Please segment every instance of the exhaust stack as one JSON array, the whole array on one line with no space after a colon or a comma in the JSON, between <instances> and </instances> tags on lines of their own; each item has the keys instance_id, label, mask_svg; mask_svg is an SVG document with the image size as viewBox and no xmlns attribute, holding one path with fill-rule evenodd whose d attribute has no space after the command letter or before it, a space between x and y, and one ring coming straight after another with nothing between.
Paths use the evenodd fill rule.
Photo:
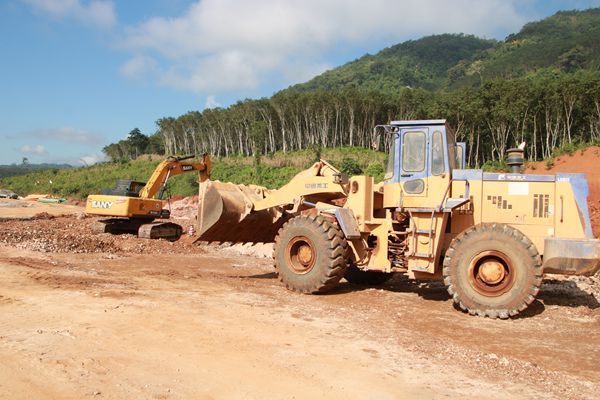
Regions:
<instances>
[{"instance_id":1,"label":"exhaust stack","mask_svg":"<svg viewBox=\"0 0 600 400\"><path fill-rule=\"evenodd\" d=\"M524 143L518 148L507 149L507 164L510 168L510 172L515 174L521 173L521 170L524 163L524 149L520 147L522 146L524 147Z\"/></svg>"}]
</instances>

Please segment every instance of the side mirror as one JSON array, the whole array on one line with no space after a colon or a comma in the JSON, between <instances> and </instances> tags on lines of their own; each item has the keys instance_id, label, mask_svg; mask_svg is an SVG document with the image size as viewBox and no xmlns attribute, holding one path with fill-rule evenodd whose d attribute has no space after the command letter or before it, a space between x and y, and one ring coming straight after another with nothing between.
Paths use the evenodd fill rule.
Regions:
<instances>
[{"instance_id":1,"label":"side mirror","mask_svg":"<svg viewBox=\"0 0 600 400\"><path fill-rule=\"evenodd\" d=\"M372 149L376 151L379 149L380 145L380 141L381 135L377 133L374 133L374 135L372 143Z\"/></svg>"},{"instance_id":2,"label":"side mirror","mask_svg":"<svg viewBox=\"0 0 600 400\"><path fill-rule=\"evenodd\" d=\"M371 145L373 150L378 151L380 150L381 140L382 133L387 133L394 132L396 128L389 125L376 125L373 130L372 137L372 141Z\"/></svg>"}]
</instances>

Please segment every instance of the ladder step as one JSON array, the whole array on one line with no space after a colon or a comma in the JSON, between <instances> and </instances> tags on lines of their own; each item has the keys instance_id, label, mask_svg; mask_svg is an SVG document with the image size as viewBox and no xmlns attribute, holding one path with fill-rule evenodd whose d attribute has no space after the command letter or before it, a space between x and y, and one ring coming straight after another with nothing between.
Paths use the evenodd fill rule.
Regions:
<instances>
[{"instance_id":1,"label":"ladder step","mask_svg":"<svg viewBox=\"0 0 600 400\"><path fill-rule=\"evenodd\" d=\"M418 229L414 231L417 234L431 234L435 233L435 230L427 229Z\"/></svg>"},{"instance_id":2,"label":"ladder step","mask_svg":"<svg viewBox=\"0 0 600 400\"><path fill-rule=\"evenodd\" d=\"M428 267L426 266L416 266L412 267L412 270L415 271L427 272L428 271Z\"/></svg>"},{"instance_id":3,"label":"ladder step","mask_svg":"<svg viewBox=\"0 0 600 400\"><path fill-rule=\"evenodd\" d=\"M423 258L431 258L432 256L431 254L423 253L416 253L412 255L412 257ZM409 254L408 254L409 256L411 255Z\"/></svg>"}]
</instances>

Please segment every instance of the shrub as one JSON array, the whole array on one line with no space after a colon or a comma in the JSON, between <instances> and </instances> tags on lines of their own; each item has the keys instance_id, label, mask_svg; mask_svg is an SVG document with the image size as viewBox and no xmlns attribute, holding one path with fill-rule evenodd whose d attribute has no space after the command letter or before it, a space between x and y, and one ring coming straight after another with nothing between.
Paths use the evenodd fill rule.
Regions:
<instances>
[{"instance_id":1,"label":"shrub","mask_svg":"<svg viewBox=\"0 0 600 400\"><path fill-rule=\"evenodd\" d=\"M342 161L340 166L340 170L350 176L360 175L364 172L358 163L354 158L344 157Z\"/></svg>"},{"instance_id":2,"label":"shrub","mask_svg":"<svg viewBox=\"0 0 600 400\"><path fill-rule=\"evenodd\" d=\"M370 163L367 167L364 172L365 175L374 177L375 182L380 182L383 180L384 174L384 169L381 163Z\"/></svg>"}]
</instances>

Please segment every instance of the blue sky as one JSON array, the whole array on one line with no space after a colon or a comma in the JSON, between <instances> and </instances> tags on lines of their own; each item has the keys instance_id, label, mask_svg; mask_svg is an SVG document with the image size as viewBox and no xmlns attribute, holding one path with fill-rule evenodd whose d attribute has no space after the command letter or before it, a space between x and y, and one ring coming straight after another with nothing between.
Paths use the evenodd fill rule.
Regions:
<instances>
[{"instance_id":1,"label":"blue sky","mask_svg":"<svg viewBox=\"0 0 600 400\"><path fill-rule=\"evenodd\" d=\"M146 134L154 133L156 119L215 106L226 106L240 99L266 97L292 84L302 82L323 71L402 41L436 33L461 32L499 39L519 30L524 23L546 17L560 10L600 7L600 0L563 1L525 0L308 0L301 1L236 0L0 0L0 164L20 163L25 156L32 162L66 162L76 166L101 160L104 145L124 138L131 129L138 127Z\"/></svg>"}]
</instances>

